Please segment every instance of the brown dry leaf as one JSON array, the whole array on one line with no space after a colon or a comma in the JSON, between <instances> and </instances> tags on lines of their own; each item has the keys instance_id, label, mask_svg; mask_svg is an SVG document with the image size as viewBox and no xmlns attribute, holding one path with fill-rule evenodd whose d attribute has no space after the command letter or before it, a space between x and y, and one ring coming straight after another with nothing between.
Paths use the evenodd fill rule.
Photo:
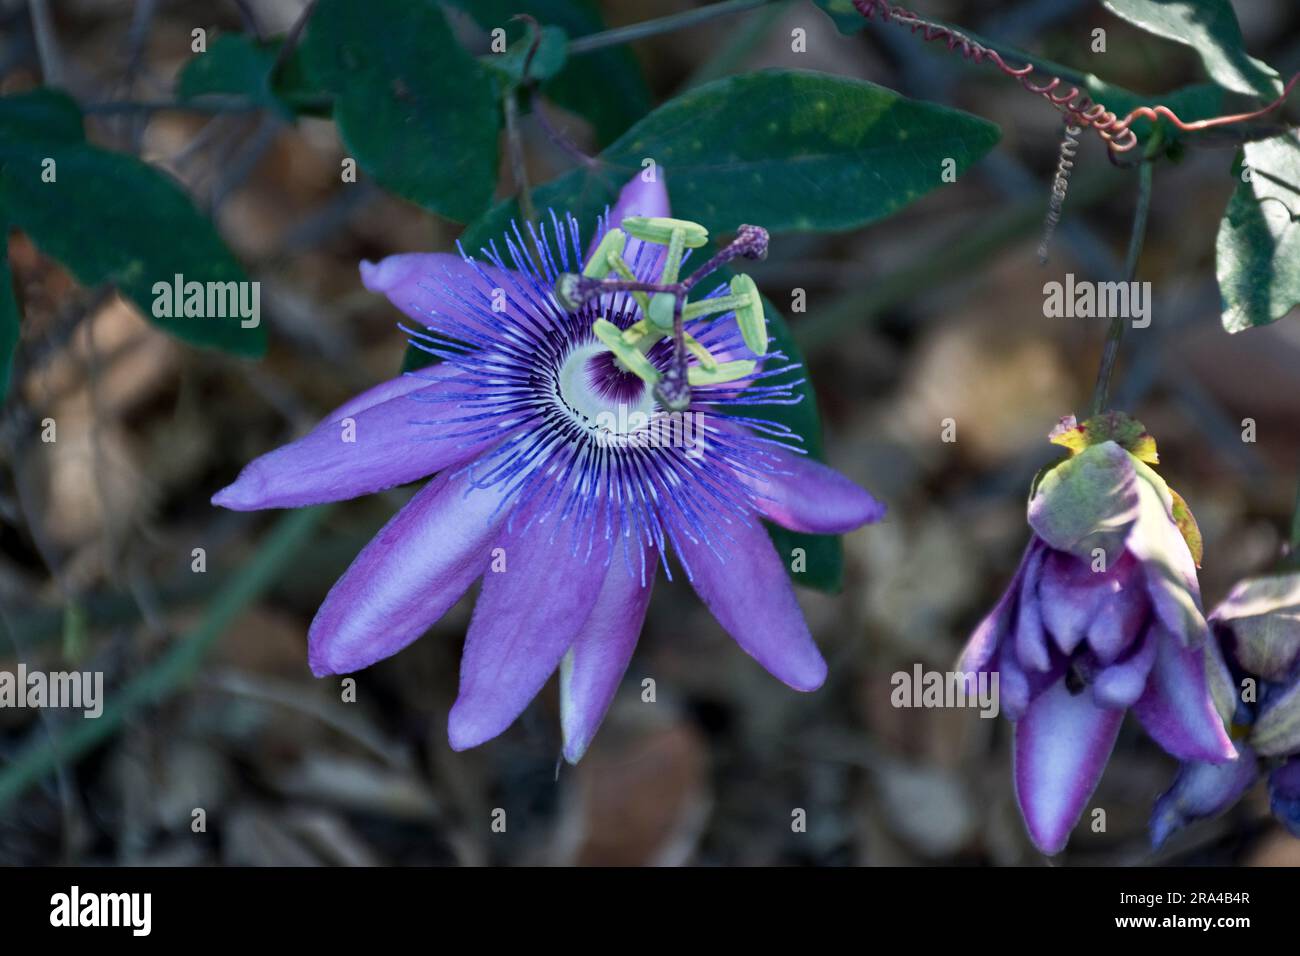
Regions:
<instances>
[{"instance_id":1,"label":"brown dry leaf","mask_svg":"<svg viewBox=\"0 0 1300 956\"><path fill-rule=\"evenodd\" d=\"M679 721L652 728L643 725L620 736L616 719L611 719L577 768L577 824L580 835L571 861L579 865L618 866L675 865L689 862L711 804L707 776L707 753L703 742L689 724ZM625 715L648 706L630 701ZM628 716L624 720L644 724L645 720Z\"/></svg>"}]
</instances>

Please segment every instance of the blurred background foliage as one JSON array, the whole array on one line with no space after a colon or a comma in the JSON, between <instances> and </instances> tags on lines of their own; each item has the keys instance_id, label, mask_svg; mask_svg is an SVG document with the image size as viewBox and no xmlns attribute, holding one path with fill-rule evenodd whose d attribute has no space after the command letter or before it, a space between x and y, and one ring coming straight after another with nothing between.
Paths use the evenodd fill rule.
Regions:
<instances>
[{"instance_id":1,"label":"blurred background foliage","mask_svg":"<svg viewBox=\"0 0 1300 956\"><path fill-rule=\"evenodd\" d=\"M0 422L0 664L104 670L111 700L103 718L0 709L0 862L357 864L384 863L806 864L1035 862L1010 795L1008 726L967 711L895 710L888 701L893 671L948 667L969 630L1005 585L1024 542L1023 497L1035 470L1055 456L1045 436L1061 415L1085 410L1104 330L1098 320L1043 318L1044 281L1118 277L1137 181L1085 136L1048 266L1034 256L1060 141L1060 116L1001 76L920 44L897 26L860 29L838 2L726 0L724 17L681 0L320 1L303 30L303 0L0 0L0 357L13 368ZM588 221L647 156L662 167L678 211L723 234L750 220L776 232L769 260L753 267L786 350L805 357L812 381L796 427L835 465L890 503L889 519L821 553L818 580L800 596L832 671L825 689L803 696L778 685L729 641L682 583L659 587L621 696L583 764L559 769L557 702L548 691L502 739L453 755L444 738L469 600L404 653L357 676L357 703L306 671L305 628L329 585L411 488L314 511L246 515L215 510L207 501L247 460L304 431L326 410L411 362L394 309L360 287L356 262L397 252L479 247L519 214L518 183L531 185L524 207L571 209ZM1293 244L1239 178L1239 137L1178 136L1156 171L1153 214L1140 276L1155 283L1154 323L1127 338L1113 403L1140 417L1159 440L1163 472L1195 509L1208 546L1201 580L1208 604L1282 552L1300 456L1300 322L1276 320L1296 302ZM1286 76L1300 67L1300 12L1287 0L1239 3L1240 43L1222 25L1198 45L1143 23L1145 0L917 0L927 14L966 26L1002 49L1026 48L1112 105L1175 100L1185 116L1214 114L1247 83L1270 83L1242 50ZM1065 859L1099 864L1146 861L1145 816L1173 767L1150 742L1128 729L1092 804L1107 809L1107 832L1078 831ZM1160 857L1175 862L1300 863L1295 844L1269 824L1258 792L1223 819L1192 828ZM153 318L151 287L172 275L261 282L262 326ZM1216 237L1240 252L1241 273L1216 286ZM1264 125L1257 145L1285 168L1293 145ZM528 29L519 12L547 27L526 72ZM57 160L58 189L35 179L45 158ZM937 159L956 159L957 182L940 183ZM633 26L662 16L680 28L657 33ZM495 27L506 29L509 53L490 52ZM496 807L508 811L504 835L489 828ZM656 681L657 702L641 702L643 679ZM1226 206L1242 234L1220 235Z\"/></svg>"}]
</instances>

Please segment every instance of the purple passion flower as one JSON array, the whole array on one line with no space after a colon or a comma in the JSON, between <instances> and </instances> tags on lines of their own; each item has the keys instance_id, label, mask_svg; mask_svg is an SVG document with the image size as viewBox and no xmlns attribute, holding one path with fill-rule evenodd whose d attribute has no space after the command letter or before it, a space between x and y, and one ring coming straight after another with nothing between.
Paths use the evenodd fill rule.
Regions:
<instances>
[{"instance_id":1,"label":"purple passion flower","mask_svg":"<svg viewBox=\"0 0 1300 956\"><path fill-rule=\"evenodd\" d=\"M1187 507L1147 464L1156 460L1154 443L1136 421L1111 412L1078 426L1072 416L1063 420L1050 437L1071 450L1071 456L1042 475L1031 493L1027 519L1034 533L1011 585L969 640L957 668L964 673L998 672L1002 710L1014 723L1013 774L1017 800L1033 843L1045 854L1061 851L1101 777L1127 709L1132 710L1149 735L1174 757L1218 764L1236 757L1208 689L1203 651L1207 636L1193 554L1180 526L1196 541Z\"/></svg>"},{"instance_id":2,"label":"purple passion flower","mask_svg":"<svg viewBox=\"0 0 1300 956\"><path fill-rule=\"evenodd\" d=\"M1225 766L1191 760L1182 764L1171 788L1157 800L1150 824L1151 841L1158 848L1174 833L1194 820L1218 815L1237 801L1262 775L1267 774L1271 807L1276 818L1294 835L1300 838L1300 572L1242 580L1213 612L1209 620L1214 636L1207 649L1211 686L1222 717L1230 725L1242 758Z\"/></svg>"},{"instance_id":3,"label":"purple passion flower","mask_svg":"<svg viewBox=\"0 0 1300 956\"><path fill-rule=\"evenodd\" d=\"M584 256L577 221L550 215L550 229L514 228L504 239L510 266L492 243L481 261L449 254L404 254L361 265L362 281L420 324L411 341L442 362L379 385L339 407L305 437L254 460L212 502L234 510L298 507L351 498L433 476L367 545L326 597L309 629L309 664L317 676L357 671L400 651L426 631L481 577L483 582L467 633L448 734L454 750L470 749L504 732L559 668L564 756L575 763L585 752L627 668L643 621L658 565L669 578L668 551L725 630L770 673L798 691L816 690L827 672L762 519L802 533L839 534L880 519L884 507L853 482L803 454L790 428L747 413L752 406L793 404L796 366L769 351L761 301L745 275L681 310L657 308L643 290L602 293L563 306L554 289L561 277L587 282L615 271L625 284L674 283L686 249L701 245L702 226L670 219L665 185L637 178L624 188ZM690 379L673 383L686 410L665 412L656 383L677 368ZM766 232L744 226L741 255L765 253ZM647 314L669 324L645 335ZM685 365L676 344L690 349Z\"/></svg>"}]
</instances>

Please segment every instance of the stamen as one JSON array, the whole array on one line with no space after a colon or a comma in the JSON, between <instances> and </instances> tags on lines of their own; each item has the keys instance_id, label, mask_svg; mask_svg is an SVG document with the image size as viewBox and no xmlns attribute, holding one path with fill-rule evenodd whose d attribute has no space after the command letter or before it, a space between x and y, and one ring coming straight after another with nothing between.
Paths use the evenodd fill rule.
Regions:
<instances>
[{"instance_id":1,"label":"stamen","mask_svg":"<svg viewBox=\"0 0 1300 956\"><path fill-rule=\"evenodd\" d=\"M580 275L565 273L556 278L555 295L562 307L575 312L598 295L621 292L633 295L644 317L625 330L601 317L592 324L593 335L611 351L615 365L651 384L654 398L671 411L685 410L690 404L690 387L723 384L753 375L758 363L752 360L719 363L706 346L684 331L684 322L710 315L732 312L746 346L757 355L767 354L768 336L761 296L753 279L740 273L730 281L730 295L715 296L692 303L686 301L695 285L726 263L736 258L763 259L767 254L768 233L760 227L742 224L735 239L684 281L679 278L685 250L699 248L708 242L708 230L698 223L664 217L631 216L622 220L620 229L611 229L598 245ZM628 237L667 247L657 282L641 280L623 258ZM662 373L647 358L648 351L669 335L674 340L671 361ZM698 364L687 367L686 354L693 356Z\"/></svg>"}]
</instances>

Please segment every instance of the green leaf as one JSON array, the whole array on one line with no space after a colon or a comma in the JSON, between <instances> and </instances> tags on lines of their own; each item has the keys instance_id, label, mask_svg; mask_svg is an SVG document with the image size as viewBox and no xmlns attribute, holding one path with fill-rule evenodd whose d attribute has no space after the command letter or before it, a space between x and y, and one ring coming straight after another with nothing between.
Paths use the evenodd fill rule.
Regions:
<instances>
[{"instance_id":1,"label":"green leaf","mask_svg":"<svg viewBox=\"0 0 1300 956\"><path fill-rule=\"evenodd\" d=\"M238 314L223 318L160 318L153 316L155 282L171 283L178 273L188 282L246 282L247 278L207 219L198 212L180 186L164 173L128 155L104 151L81 140L79 115L73 102L60 94L46 93L0 98L0 206L10 225L23 230L42 251L65 264L83 285L113 284L138 306L147 319L191 344L210 346L247 356L261 356L267 344L263 325L243 328Z\"/></svg>"},{"instance_id":2,"label":"green leaf","mask_svg":"<svg viewBox=\"0 0 1300 956\"><path fill-rule=\"evenodd\" d=\"M1103 0L1103 5L1113 13L1147 32L1193 48L1202 61L1209 75L1223 88L1242 94L1258 96L1271 101L1281 92L1281 83L1276 71L1245 53L1243 36L1230 0Z\"/></svg>"},{"instance_id":3,"label":"green leaf","mask_svg":"<svg viewBox=\"0 0 1300 956\"><path fill-rule=\"evenodd\" d=\"M567 53L567 35L559 27L543 26L541 39L529 65L529 79L540 81L548 79L558 74L565 64ZM478 58L487 68L501 75L510 86L516 86L524 81L524 68L533 42L531 32L511 44L504 53L490 53Z\"/></svg>"},{"instance_id":4,"label":"green leaf","mask_svg":"<svg viewBox=\"0 0 1300 956\"><path fill-rule=\"evenodd\" d=\"M15 351L19 339L20 329L20 315L14 294L10 269L8 263L8 226L0 217L0 405L7 398Z\"/></svg>"},{"instance_id":5,"label":"green leaf","mask_svg":"<svg viewBox=\"0 0 1300 956\"><path fill-rule=\"evenodd\" d=\"M73 100L64 94L43 88L24 93L0 97L0 158L2 162L5 154L20 148L26 140L54 143L80 143L84 141L83 119L80 111Z\"/></svg>"},{"instance_id":6,"label":"green leaf","mask_svg":"<svg viewBox=\"0 0 1300 956\"><path fill-rule=\"evenodd\" d=\"M272 73L283 42L282 37L262 43L246 35L229 34L218 37L204 53L196 54L184 67L177 81L177 97L184 101L207 95L240 96L275 111L287 119L300 112L311 112L323 94L310 86L302 72L298 51L286 61L273 84Z\"/></svg>"},{"instance_id":7,"label":"green leaf","mask_svg":"<svg viewBox=\"0 0 1300 956\"><path fill-rule=\"evenodd\" d=\"M383 187L451 219L465 223L481 213L491 201L497 174L497 143L500 119L496 85L484 67L458 45L434 0L321 0L310 22L302 53L309 78L335 96L334 116L351 156Z\"/></svg>"},{"instance_id":8,"label":"green leaf","mask_svg":"<svg viewBox=\"0 0 1300 956\"><path fill-rule=\"evenodd\" d=\"M1300 304L1300 198L1300 138L1294 133L1244 145L1245 164L1249 170L1249 182L1240 181L1220 224L1216 246L1216 269L1222 303L1223 328L1232 333L1277 321Z\"/></svg>"},{"instance_id":9,"label":"green leaf","mask_svg":"<svg viewBox=\"0 0 1300 956\"><path fill-rule=\"evenodd\" d=\"M569 58L560 73L542 84L541 91L557 104L582 116L594 124L597 140L602 144L611 142L650 109L650 95L637 59L626 46L616 46ZM466 10L483 29L503 28L514 39L522 38L526 32L524 24L510 20L516 14L529 14L543 24L559 27L571 38L602 31L606 27L594 0L451 0L452 5Z\"/></svg>"},{"instance_id":10,"label":"green leaf","mask_svg":"<svg viewBox=\"0 0 1300 956\"><path fill-rule=\"evenodd\" d=\"M941 184L945 159L952 159L958 174L983 156L1000 138L996 125L960 111L906 99L898 93L864 81L806 71L770 70L723 79L697 88L651 112L601 154L598 169L578 169L533 191L537 209L571 210L585 229L647 160L653 160L668 184L675 216L699 222L719 234L748 222L764 226L771 232L845 230L882 220ZM512 199L497 206L461 238L472 253L519 215Z\"/></svg>"}]
</instances>

